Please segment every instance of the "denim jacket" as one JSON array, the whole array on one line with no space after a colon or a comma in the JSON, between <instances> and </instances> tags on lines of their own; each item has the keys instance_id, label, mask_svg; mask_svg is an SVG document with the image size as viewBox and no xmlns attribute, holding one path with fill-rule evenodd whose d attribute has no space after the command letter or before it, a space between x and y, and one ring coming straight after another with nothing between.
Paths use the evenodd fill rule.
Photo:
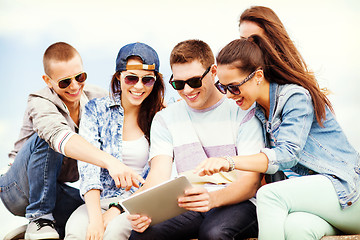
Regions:
<instances>
[{"instance_id":1,"label":"denim jacket","mask_svg":"<svg viewBox=\"0 0 360 240\"><path fill-rule=\"evenodd\" d=\"M79 130L79 134L96 147L110 154L121 161L122 161L122 138L124 115L124 111L121 105L120 95L115 95L115 98L109 97L99 98L89 101L85 108ZM78 165L80 176L80 193L83 195L90 190L95 189L99 189L101 192L101 199L120 196L124 198L129 196L137 189L133 187L128 192L121 188L117 188L114 181L107 170L91 164L79 161ZM145 166L143 177L145 178L147 166Z\"/></svg>"},{"instance_id":2,"label":"denim jacket","mask_svg":"<svg viewBox=\"0 0 360 240\"><path fill-rule=\"evenodd\" d=\"M270 108L269 119L267 120L261 105L257 105L256 111L256 115L262 123L266 142L266 147L261 151L266 154L269 160L268 169L266 173L272 174L279 170L290 169L301 175L310 175L316 173L322 174L331 180L338 195L340 203L343 209L349 206L359 198L360 185L360 155L349 143L343 131L330 110L326 107L326 119L323 123L324 127L321 127L317 122L312 102L311 96L308 91L300 86L291 84L285 85L279 85L275 83L270 83Z\"/></svg>"}]
</instances>

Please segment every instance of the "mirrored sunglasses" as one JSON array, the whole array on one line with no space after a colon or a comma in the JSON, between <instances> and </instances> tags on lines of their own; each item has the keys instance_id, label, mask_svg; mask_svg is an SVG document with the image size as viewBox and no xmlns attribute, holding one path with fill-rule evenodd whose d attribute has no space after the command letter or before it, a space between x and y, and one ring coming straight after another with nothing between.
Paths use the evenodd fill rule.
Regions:
<instances>
[{"instance_id":1,"label":"mirrored sunglasses","mask_svg":"<svg viewBox=\"0 0 360 240\"><path fill-rule=\"evenodd\" d=\"M184 89L185 85L186 84L187 84L192 88L198 88L202 86L202 81L203 79L211 69L211 65L210 67L208 67L201 77L193 77L187 80L172 80L173 76L173 74L171 77L169 82L174 89L176 90L180 90Z\"/></svg>"},{"instance_id":2,"label":"mirrored sunglasses","mask_svg":"<svg viewBox=\"0 0 360 240\"><path fill-rule=\"evenodd\" d=\"M156 77L151 75L148 75L141 77L138 76L133 74L129 74L124 76L124 82L129 85L135 85L141 78L142 84L148 87L153 86L156 80Z\"/></svg>"},{"instance_id":3,"label":"mirrored sunglasses","mask_svg":"<svg viewBox=\"0 0 360 240\"><path fill-rule=\"evenodd\" d=\"M71 83L72 79L75 79L77 82L82 83L87 79L87 74L84 72L82 72L78 74L73 76L60 79L57 82L59 88L64 89L68 87Z\"/></svg>"}]
</instances>

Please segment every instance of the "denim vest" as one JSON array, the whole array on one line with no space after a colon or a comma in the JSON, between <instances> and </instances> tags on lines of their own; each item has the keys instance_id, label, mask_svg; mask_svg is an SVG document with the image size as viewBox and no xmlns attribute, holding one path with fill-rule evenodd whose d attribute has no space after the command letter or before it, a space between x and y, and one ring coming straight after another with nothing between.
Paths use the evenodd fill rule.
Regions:
<instances>
[{"instance_id":1,"label":"denim vest","mask_svg":"<svg viewBox=\"0 0 360 240\"><path fill-rule=\"evenodd\" d=\"M310 175L316 173L322 174L330 179L338 195L340 204L344 208L351 206L353 202L357 201L359 197L360 185L360 155L349 143L343 131L330 110L326 107L326 119L323 123L324 127L322 127L318 124L313 107L311 96L308 91L300 86L291 84L285 85L279 85L275 83L270 83L270 108L269 119L267 120L263 108L257 104L256 110L255 114L262 123L264 136L266 140L266 148L261 151L267 155L269 161L267 173L272 174L279 170L289 169L288 168L301 175ZM273 146L271 150L269 146Z\"/></svg>"}]
</instances>

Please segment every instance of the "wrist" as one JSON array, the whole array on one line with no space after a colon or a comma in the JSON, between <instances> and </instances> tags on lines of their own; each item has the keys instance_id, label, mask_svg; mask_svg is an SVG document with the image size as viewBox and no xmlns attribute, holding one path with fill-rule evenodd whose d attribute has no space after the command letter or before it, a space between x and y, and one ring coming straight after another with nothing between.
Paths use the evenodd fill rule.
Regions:
<instances>
[{"instance_id":1,"label":"wrist","mask_svg":"<svg viewBox=\"0 0 360 240\"><path fill-rule=\"evenodd\" d=\"M117 208L120 212L120 214L124 212L125 212L121 205L118 203L110 203L109 205L109 209L112 208Z\"/></svg>"},{"instance_id":2,"label":"wrist","mask_svg":"<svg viewBox=\"0 0 360 240\"><path fill-rule=\"evenodd\" d=\"M229 167L228 171L232 171L235 170L235 162L233 158L229 156L224 156L226 157L222 157L227 161L228 161L229 165Z\"/></svg>"}]
</instances>

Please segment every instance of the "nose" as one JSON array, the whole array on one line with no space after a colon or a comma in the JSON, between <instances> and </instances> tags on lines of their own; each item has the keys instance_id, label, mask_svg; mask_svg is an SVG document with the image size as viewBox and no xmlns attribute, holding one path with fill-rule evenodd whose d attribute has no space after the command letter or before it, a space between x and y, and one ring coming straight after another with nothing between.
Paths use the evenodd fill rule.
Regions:
<instances>
[{"instance_id":1,"label":"nose","mask_svg":"<svg viewBox=\"0 0 360 240\"><path fill-rule=\"evenodd\" d=\"M79 87L80 85L80 83L79 82L74 79L76 78L71 78L71 84L69 86L70 89L75 89Z\"/></svg>"},{"instance_id":2,"label":"nose","mask_svg":"<svg viewBox=\"0 0 360 240\"><path fill-rule=\"evenodd\" d=\"M136 89L142 89L144 86L142 80L143 79L139 77L139 81L137 82L136 83L134 86Z\"/></svg>"},{"instance_id":3,"label":"nose","mask_svg":"<svg viewBox=\"0 0 360 240\"><path fill-rule=\"evenodd\" d=\"M188 94L192 92L193 90L193 88L192 88L186 83L185 82L184 89L182 90L184 94Z\"/></svg>"},{"instance_id":4,"label":"nose","mask_svg":"<svg viewBox=\"0 0 360 240\"><path fill-rule=\"evenodd\" d=\"M234 98L234 94L233 94L229 91L226 92L226 97L230 99Z\"/></svg>"}]
</instances>

